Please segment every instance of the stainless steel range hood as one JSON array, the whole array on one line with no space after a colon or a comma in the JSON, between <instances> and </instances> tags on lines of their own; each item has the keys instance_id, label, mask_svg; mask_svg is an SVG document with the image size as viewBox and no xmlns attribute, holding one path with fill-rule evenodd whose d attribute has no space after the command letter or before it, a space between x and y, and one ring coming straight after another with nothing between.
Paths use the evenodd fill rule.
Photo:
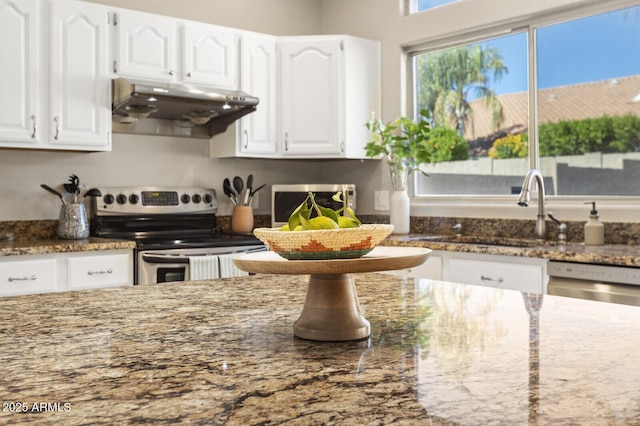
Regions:
<instances>
[{"instance_id":1,"label":"stainless steel range hood","mask_svg":"<svg viewBox=\"0 0 640 426\"><path fill-rule=\"evenodd\" d=\"M148 134L208 138L225 131L228 126L243 116L255 111L258 99L242 92L221 90L187 84L159 83L119 78L112 80L112 115L115 133Z\"/></svg>"}]
</instances>

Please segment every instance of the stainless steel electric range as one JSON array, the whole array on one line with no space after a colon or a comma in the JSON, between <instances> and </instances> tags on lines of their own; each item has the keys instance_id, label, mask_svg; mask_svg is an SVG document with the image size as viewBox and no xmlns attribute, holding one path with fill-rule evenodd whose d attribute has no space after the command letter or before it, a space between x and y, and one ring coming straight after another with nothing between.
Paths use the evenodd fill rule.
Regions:
<instances>
[{"instance_id":1,"label":"stainless steel electric range","mask_svg":"<svg viewBox=\"0 0 640 426\"><path fill-rule=\"evenodd\" d=\"M187 187L99 187L102 196L94 197L91 212L91 235L99 237L132 240L136 242L134 261L134 284L137 285L189 280L189 258L195 256L215 256L266 249L264 245L252 235L235 235L216 232L218 203L215 190L207 188Z\"/></svg>"}]
</instances>

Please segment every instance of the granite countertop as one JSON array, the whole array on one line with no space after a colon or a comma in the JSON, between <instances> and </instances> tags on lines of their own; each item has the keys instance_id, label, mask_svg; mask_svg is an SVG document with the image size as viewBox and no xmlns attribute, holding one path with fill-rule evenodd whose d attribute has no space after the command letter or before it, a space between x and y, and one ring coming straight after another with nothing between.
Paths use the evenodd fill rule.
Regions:
<instances>
[{"instance_id":1,"label":"granite countertop","mask_svg":"<svg viewBox=\"0 0 640 426\"><path fill-rule=\"evenodd\" d=\"M0 298L0 332L2 337L0 395L3 402L0 422L54 424L196 423L201 424L394 424L640 424L639 307L628 306L377 274L354 275L362 308L373 332L369 340L350 342L311 342L293 337L293 323L301 312L308 276L261 275L219 280Z\"/></svg>"},{"instance_id":2,"label":"granite countertop","mask_svg":"<svg viewBox=\"0 0 640 426\"><path fill-rule=\"evenodd\" d=\"M469 237L457 238L453 236L431 236L423 234L410 234L406 235L391 235L381 245L392 246L427 247L434 250L537 258L560 261L635 267L640 267L640 245L609 244L598 246L587 246L582 243L571 243L560 245L549 243L539 244L534 240L521 239ZM12 241L0 240L0 256L32 255L58 253L104 250L134 249L136 242L93 237L81 240L43 239L21 239Z\"/></svg>"},{"instance_id":3,"label":"granite countertop","mask_svg":"<svg viewBox=\"0 0 640 426\"><path fill-rule=\"evenodd\" d=\"M462 236L446 236L418 234L410 234L406 235L391 235L381 245L394 246L401 246L426 247L434 250L523 257L537 258L558 261L636 267L640 267L640 245L608 244L598 246L588 246L583 243L572 242L561 245L550 242L544 242L540 243L532 239L523 239L488 237Z\"/></svg>"},{"instance_id":4,"label":"granite countertop","mask_svg":"<svg viewBox=\"0 0 640 426\"><path fill-rule=\"evenodd\" d=\"M54 238L50 239L26 239L8 240L0 241L0 257L7 256L34 255L58 253L80 252L89 251L108 250L131 249L135 249L135 242L94 237L90 237L86 239L74 240L66 240Z\"/></svg>"}]
</instances>

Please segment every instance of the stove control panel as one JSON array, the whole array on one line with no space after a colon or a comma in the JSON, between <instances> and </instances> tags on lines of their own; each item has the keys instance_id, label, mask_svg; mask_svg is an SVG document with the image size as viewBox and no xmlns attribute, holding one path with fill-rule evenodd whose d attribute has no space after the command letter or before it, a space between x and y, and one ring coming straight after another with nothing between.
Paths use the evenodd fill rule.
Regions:
<instances>
[{"instance_id":1,"label":"stove control panel","mask_svg":"<svg viewBox=\"0 0 640 426\"><path fill-rule=\"evenodd\" d=\"M104 187L99 189L103 196L93 198L95 215L158 214L185 213L216 213L218 206L215 190L210 188L182 187Z\"/></svg>"}]
</instances>

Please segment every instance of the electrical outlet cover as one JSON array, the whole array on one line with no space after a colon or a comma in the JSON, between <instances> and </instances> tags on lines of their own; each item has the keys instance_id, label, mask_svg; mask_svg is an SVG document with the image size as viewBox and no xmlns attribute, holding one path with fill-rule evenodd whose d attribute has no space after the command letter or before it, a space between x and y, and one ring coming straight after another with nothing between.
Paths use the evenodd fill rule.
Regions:
<instances>
[{"instance_id":1,"label":"electrical outlet cover","mask_svg":"<svg viewBox=\"0 0 640 426\"><path fill-rule=\"evenodd\" d=\"M374 209L380 211L384 211L389 210L389 191L376 191L375 190Z\"/></svg>"}]
</instances>

